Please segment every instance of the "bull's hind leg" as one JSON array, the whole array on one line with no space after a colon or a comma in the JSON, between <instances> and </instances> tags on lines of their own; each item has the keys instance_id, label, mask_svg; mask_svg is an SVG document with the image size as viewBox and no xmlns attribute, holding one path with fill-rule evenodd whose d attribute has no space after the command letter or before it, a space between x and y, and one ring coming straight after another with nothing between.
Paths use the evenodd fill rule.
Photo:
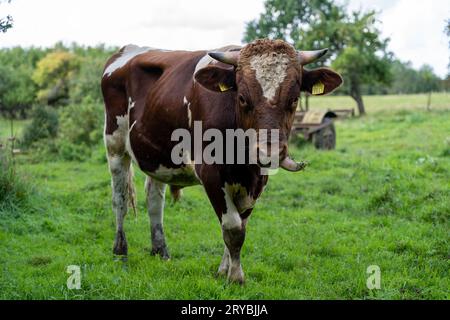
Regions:
<instances>
[{"instance_id":1,"label":"bull's hind leg","mask_svg":"<svg viewBox=\"0 0 450 320\"><path fill-rule=\"evenodd\" d=\"M112 179L112 183L113 201L112 199L113 210L116 216L116 234L113 249L113 253L117 255L127 255L127 242L123 226L124 220L128 207L128 178L130 163L130 159L126 154L121 157L115 157L117 156L108 157Z\"/></svg>"},{"instance_id":2,"label":"bull's hind leg","mask_svg":"<svg viewBox=\"0 0 450 320\"><path fill-rule=\"evenodd\" d=\"M151 254L154 255L158 254L165 260L171 259L166 245L164 232L163 227L163 218L164 212L165 196L166 184L163 183L149 177L148 176L146 182L147 200L148 212L150 220L151 228L151 237L152 247Z\"/></svg>"},{"instance_id":3,"label":"bull's hind leg","mask_svg":"<svg viewBox=\"0 0 450 320\"><path fill-rule=\"evenodd\" d=\"M127 212L128 208L129 176L130 174L130 158L125 149L125 145L128 132L128 120L127 115L123 116L117 116L117 128L110 134L105 134L105 143L107 151L107 157L110 171L112 178L112 204L113 210L116 216L116 234L113 249L113 253L117 255L127 255L127 243L123 225L125 216Z\"/></svg>"}]
</instances>

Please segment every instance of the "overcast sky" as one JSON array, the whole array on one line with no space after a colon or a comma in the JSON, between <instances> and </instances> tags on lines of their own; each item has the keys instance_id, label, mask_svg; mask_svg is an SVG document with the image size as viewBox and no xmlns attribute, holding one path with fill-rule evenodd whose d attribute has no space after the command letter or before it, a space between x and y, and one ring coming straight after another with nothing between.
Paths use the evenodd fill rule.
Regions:
<instances>
[{"instance_id":1,"label":"overcast sky","mask_svg":"<svg viewBox=\"0 0 450 320\"><path fill-rule=\"evenodd\" d=\"M263 0L229 0L225 1L203 0L75 0L13 0L10 4L0 4L0 17L11 14L15 22L14 27L5 34L0 34L0 47L8 47L17 45L28 46L50 46L61 40L68 43L75 41L82 44L92 45L103 43L120 46L130 43L168 49L207 49L219 47L228 44L240 44L245 27L245 22L257 18L263 10ZM448 40L443 32L446 18L450 18L450 0L349 0L349 9L376 9L382 11L380 15L382 34L391 38L390 48L401 60L411 60L416 69L425 63L432 65L436 73L442 77L446 75L449 59Z\"/></svg>"}]
</instances>

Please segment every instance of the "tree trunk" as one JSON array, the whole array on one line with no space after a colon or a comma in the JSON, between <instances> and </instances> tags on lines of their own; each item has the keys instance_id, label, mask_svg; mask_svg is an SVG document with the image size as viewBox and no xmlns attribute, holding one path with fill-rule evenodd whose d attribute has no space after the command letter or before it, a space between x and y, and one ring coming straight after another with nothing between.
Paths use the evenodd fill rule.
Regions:
<instances>
[{"instance_id":1,"label":"tree trunk","mask_svg":"<svg viewBox=\"0 0 450 320\"><path fill-rule=\"evenodd\" d=\"M428 94L427 103L427 111L431 111L431 94L433 93L429 92Z\"/></svg>"},{"instance_id":2,"label":"tree trunk","mask_svg":"<svg viewBox=\"0 0 450 320\"><path fill-rule=\"evenodd\" d=\"M352 98L356 101L360 117L366 114L363 100L360 89L359 83L355 82L357 81L352 81L350 86L351 86L350 90L350 94Z\"/></svg>"},{"instance_id":3,"label":"tree trunk","mask_svg":"<svg viewBox=\"0 0 450 320\"><path fill-rule=\"evenodd\" d=\"M358 95L355 99L355 100L357 103L359 114L361 116L365 115L366 114L365 109L364 103L361 95Z\"/></svg>"}]
</instances>

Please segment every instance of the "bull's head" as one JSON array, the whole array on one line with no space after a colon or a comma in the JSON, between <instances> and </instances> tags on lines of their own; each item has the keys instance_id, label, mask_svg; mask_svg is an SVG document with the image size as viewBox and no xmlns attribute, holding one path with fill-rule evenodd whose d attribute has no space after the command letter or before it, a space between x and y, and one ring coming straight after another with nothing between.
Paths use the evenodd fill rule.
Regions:
<instances>
[{"instance_id":1,"label":"bull's head","mask_svg":"<svg viewBox=\"0 0 450 320\"><path fill-rule=\"evenodd\" d=\"M269 40L263 39L249 44L239 51L209 52L210 56L226 65L216 64L199 70L195 75L195 80L208 89L219 92L233 90L236 95L236 110L238 126L245 130L250 128L257 129L279 129L279 150L270 150L270 143L268 148L270 153L275 152L279 153L281 167L291 171L298 171L303 167L291 160L288 154L288 140L296 109L300 90L319 95L330 93L342 83L342 77L330 69L324 68L310 70L304 69L303 66L315 61L327 53L327 49L315 51L296 51L292 46L281 40ZM225 68L227 64L235 68Z\"/></svg>"}]
</instances>

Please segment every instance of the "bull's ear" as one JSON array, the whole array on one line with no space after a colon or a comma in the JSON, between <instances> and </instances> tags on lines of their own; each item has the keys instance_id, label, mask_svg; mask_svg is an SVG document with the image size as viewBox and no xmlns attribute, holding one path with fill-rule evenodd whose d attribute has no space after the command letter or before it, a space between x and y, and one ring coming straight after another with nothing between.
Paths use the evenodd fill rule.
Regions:
<instances>
[{"instance_id":1,"label":"bull's ear","mask_svg":"<svg viewBox=\"0 0 450 320\"><path fill-rule=\"evenodd\" d=\"M314 95L324 95L332 92L342 84L343 80L341 76L337 73L330 69L326 68L319 68L311 70L303 69L302 84L302 90Z\"/></svg>"},{"instance_id":2,"label":"bull's ear","mask_svg":"<svg viewBox=\"0 0 450 320\"><path fill-rule=\"evenodd\" d=\"M208 66L204 68L197 71L194 76L195 80L196 81L206 88L212 91L219 92L225 92L231 90L236 90L235 73L233 69L226 69L214 66Z\"/></svg>"}]
</instances>

